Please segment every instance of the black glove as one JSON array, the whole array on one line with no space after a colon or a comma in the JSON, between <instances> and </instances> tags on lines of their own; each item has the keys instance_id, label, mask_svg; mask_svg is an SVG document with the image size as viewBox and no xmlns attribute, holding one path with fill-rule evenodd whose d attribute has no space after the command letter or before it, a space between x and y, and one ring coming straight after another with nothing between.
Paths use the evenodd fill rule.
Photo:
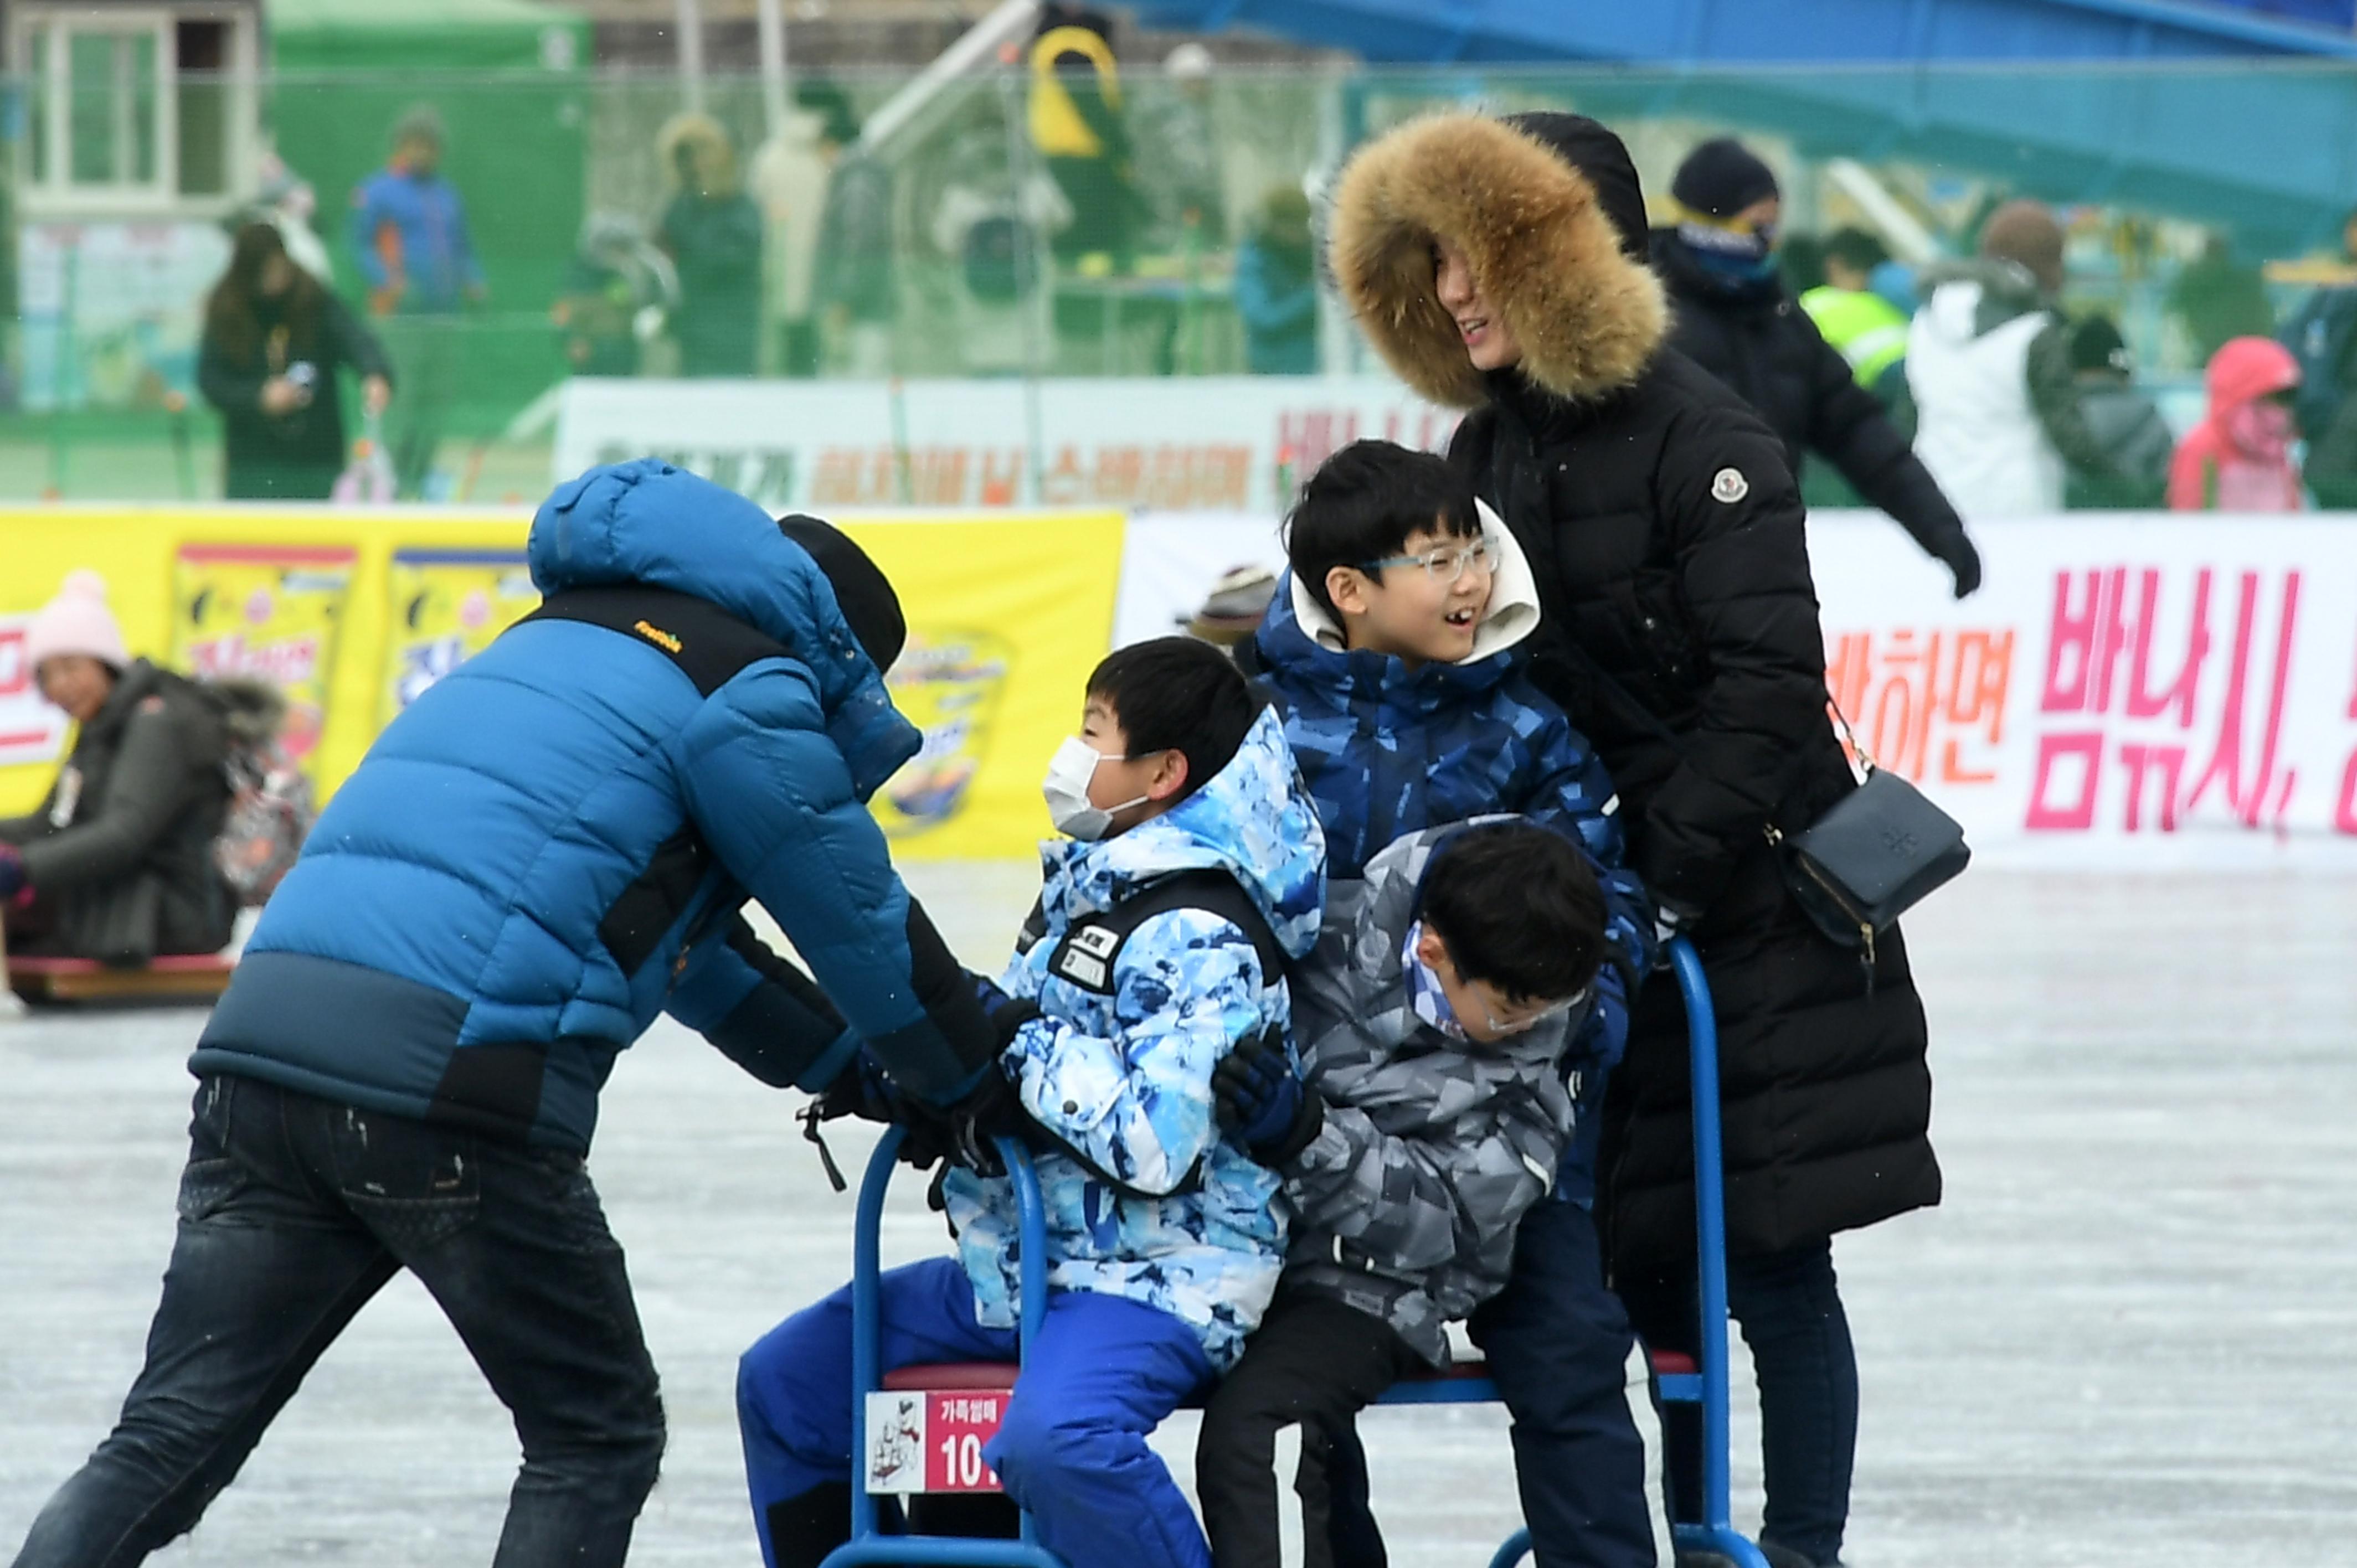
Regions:
<instances>
[{"instance_id":1,"label":"black glove","mask_svg":"<svg viewBox=\"0 0 2357 1568\"><path fill-rule=\"evenodd\" d=\"M1280 1171L1313 1142L1323 1126L1323 1099L1300 1079L1286 1055L1281 1039L1271 1033L1240 1042L1214 1069L1211 1082L1220 1126L1234 1134L1254 1162L1268 1169Z\"/></svg>"},{"instance_id":2,"label":"black glove","mask_svg":"<svg viewBox=\"0 0 2357 1568\"><path fill-rule=\"evenodd\" d=\"M1953 579L1953 597L1958 600L1965 599L1980 587L1983 576L1982 564L1977 550L1961 531L1940 551L1940 558L1951 570Z\"/></svg>"},{"instance_id":3,"label":"black glove","mask_svg":"<svg viewBox=\"0 0 2357 1568\"><path fill-rule=\"evenodd\" d=\"M948 1115L909 1096L892 1081L865 1047L812 1102L802 1114L806 1139L815 1144L837 1190L845 1186L819 1130L823 1122L848 1116L901 1127L905 1133L895 1158L921 1171L940 1162L954 1144Z\"/></svg>"},{"instance_id":4,"label":"black glove","mask_svg":"<svg viewBox=\"0 0 2357 1568\"><path fill-rule=\"evenodd\" d=\"M822 1122L854 1117L885 1124L896 1122L895 1103L901 1096L866 1050L863 1047L816 1097L813 1102L816 1119Z\"/></svg>"},{"instance_id":5,"label":"black glove","mask_svg":"<svg viewBox=\"0 0 2357 1568\"><path fill-rule=\"evenodd\" d=\"M949 1140L945 1154L950 1162L990 1177L1006 1174L996 1143L1002 1136L1026 1137L1035 1125L1023 1109L1012 1084L997 1070L986 1072L979 1085L943 1114Z\"/></svg>"}]
</instances>

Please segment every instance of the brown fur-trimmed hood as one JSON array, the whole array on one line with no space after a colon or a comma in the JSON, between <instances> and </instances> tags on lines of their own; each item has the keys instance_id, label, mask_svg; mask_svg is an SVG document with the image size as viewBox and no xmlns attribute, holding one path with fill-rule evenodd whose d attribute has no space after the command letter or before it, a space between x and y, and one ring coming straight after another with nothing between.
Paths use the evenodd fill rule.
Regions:
<instances>
[{"instance_id":1,"label":"brown fur-trimmed hood","mask_svg":"<svg viewBox=\"0 0 2357 1568\"><path fill-rule=\"evenodd\" d=\"M1437 299L1430 245L1437 236L1463 248L1489 302L1523 349L1522 370L1533 383L1562 398L1591 398L1629 384L1644 370L1667 332L1668 309L1661 284L1646 266L1629 257L1588 177L1539 139L1489 115L1453 111L1411 121L1369 144L1351 159L1339 182L1330 228L1329 263L1340 291L1378 350L1410 388L1437 403L1470 408L1489 401L1483 376L1469 363L1453 318Z\"/></svg>"}]
</instances>

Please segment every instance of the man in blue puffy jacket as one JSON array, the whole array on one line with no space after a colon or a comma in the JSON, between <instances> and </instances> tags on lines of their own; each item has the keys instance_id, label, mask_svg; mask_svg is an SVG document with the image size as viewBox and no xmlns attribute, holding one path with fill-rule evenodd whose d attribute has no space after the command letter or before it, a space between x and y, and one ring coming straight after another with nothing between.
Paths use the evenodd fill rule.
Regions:
<instances>
[{"instance_id":1,"label":"man in blue puffy jacket","mask_svg":"<svg viewBox=\"0 0 2357 1568\"><path fill-rule=\"evenodd\" d=\"M848 539L812 519L772 520L741 497L653 460L596 469L557 489L534 519L529 559L544 607L425 694L388 728L330 805L261 920L191 1064L199 1079L176 1244L142 1370L114 1432L36 1520L16 1568L132 1563L194 1526L318 1356L376 1291L406 1267L432 1292L514 1419L524 1454L496 1561L502 1567L619 1564L664 1445L662 1405L622 1262L584 1165L601 1087L619 1054L663 1011L695 1029L766 1084L823 1088L865 1043L909 1095L973 1119L1009 1092L994 1065L998 1042L968 980L899 881L864 801L919 746L881 682L905 631L889 584ZM738 911L749 895L777 918L818 983L762 947Z\"/></svg>"}]
</instances>

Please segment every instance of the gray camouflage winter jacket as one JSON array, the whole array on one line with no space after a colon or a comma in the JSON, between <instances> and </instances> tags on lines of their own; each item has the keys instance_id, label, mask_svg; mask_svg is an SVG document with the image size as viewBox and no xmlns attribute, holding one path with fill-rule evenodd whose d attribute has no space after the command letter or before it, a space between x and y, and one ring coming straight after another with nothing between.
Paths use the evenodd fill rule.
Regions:
<instances>
[{"instance_id":1,"label":"gray camouflage winter jacket","mask_svg":"<svg viewBox=\"0 0 2357 1568\"><path fill-rule=\"evenodd\" d=\"M1574 1128L1574 1088L1566 1086L1563 1058L1584 1016L1584 1007L1491 1046L1451 1040L1420 1020L1411 1008L1402 954L1429 856L1458 822L1401 838L1367 863L1363 894L1349 914L1329 917L1314 956L1292 976L1294 1015L1305 1079L1328 1102L1322 1131L1283 1174L1296 1211L1284 1286L1318 1292L1385 1321L1420 1355L1437 1367L1450 1360L1445 1328L1506 1284L1519 1218L1547 1193Z\"/></svg>"}]
</instances>

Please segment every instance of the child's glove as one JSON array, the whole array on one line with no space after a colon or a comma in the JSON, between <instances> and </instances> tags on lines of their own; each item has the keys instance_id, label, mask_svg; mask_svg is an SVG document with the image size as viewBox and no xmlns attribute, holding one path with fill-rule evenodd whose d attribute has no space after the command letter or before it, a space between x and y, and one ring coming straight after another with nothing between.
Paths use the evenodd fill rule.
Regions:
<instances>
[{"instance_id":1,"label":"child's glove","mask_svg":"<svg viewBox=\"0 0 2357 1568\"><path fill-rule=\"evenodd\" d=\"M27 879L21 853L15 844L0 843L0 904L12 901L27 887Z\"/></svg>"},{"instance_id":2,"label":"child's glove","mask_svg":"<svg viewBox=\"0 0 2357 1568\"><path fill-rule=\"evenodd\" d=\"M1211 1086L1219 1124L1236 1137L1254 1163L1275 1171L1291 1163L1316 1137L1323 1125L1323 1099L1303 1083L1288 1061L1280 1038L1272 1032L1240 1042L1213 1069Z\"/></svg>"}]
</instances>

